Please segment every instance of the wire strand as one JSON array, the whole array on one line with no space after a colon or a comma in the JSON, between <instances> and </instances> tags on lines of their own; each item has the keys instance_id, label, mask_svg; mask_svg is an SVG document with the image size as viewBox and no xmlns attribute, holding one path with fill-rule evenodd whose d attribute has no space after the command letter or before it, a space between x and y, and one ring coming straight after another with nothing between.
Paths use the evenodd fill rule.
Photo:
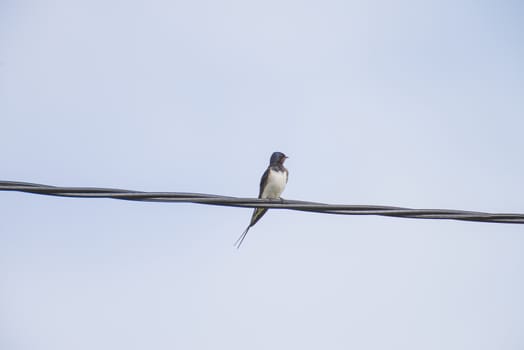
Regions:
<instances>
[{"instance_id":1,"label":"wire strand","mask_svg":"<svg viewBox=\"0 0 524 350\"><path fill-rule=\"evenodd\" d=\"M236 197L197 193L171 192L148 192L109 188L83 187L59 187L32 183L11 181L0 181L0 191L12 191L53 196L81 198L109 198L123 200L153 202L181 202L221 206L256 208L285 209L339 215L375 215L393 217L423 219L441 219L482 222L499 223L524 224L524 214L500 213L490 213L473 211L442 209L416 209L390 206L372 205L348 205L330 204L286 199L276 200Z\"/></svg>"}]
</instances>

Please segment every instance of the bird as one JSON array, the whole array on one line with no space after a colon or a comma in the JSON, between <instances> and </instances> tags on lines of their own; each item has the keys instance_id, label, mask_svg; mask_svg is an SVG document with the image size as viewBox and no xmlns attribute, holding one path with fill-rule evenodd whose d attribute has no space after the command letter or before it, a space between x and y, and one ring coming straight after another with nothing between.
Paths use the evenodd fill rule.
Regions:
<instances>
[{"instance_id":1,"label":"bird","mask_svg":"<svg viewBox=\"0 0 524 350\"><path fill-rule=\"evenodd\" d=\"M288 180L288 171L283 164L288 157L283 152L275 152L271 155L268 168L266 169L261 178L258 199L281 199L281 195L284 190ZM234 245L239 249L250 228L256 224L267 211L269 208L255 208L249 224L243 233L237 240Z\"/></svg>"}]
</instances>

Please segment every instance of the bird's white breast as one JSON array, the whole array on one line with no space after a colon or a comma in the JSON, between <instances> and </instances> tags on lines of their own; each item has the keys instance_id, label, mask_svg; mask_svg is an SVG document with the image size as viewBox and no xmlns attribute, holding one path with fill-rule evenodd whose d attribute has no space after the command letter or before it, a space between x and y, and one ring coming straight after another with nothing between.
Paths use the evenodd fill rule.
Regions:
<instances>
[{"instance_id":1,"label":"bird's white breast","mask_svg":"<svg viewBox=\"0 0 524 350\"><path fill-rule=\"evenodd\" d=\"M286 185L287 181L287 176L286 172L281 172L270 169L268 176L267 183L262 194L261 198L278 199L281 195Z\"/></svg>"}]
</instances>

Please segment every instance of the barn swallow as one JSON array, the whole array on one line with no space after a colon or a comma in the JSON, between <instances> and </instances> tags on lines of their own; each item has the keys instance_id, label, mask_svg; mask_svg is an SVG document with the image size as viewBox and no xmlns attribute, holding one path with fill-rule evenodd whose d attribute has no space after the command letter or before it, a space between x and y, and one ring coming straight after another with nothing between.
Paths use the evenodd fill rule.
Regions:
<instances>
[{"instance_id":1,"label":"barn swallow","mask_svg":"<svg viewBox=\"0 0 524 350\"><path fill-rule=\"evenodd\" d=\"M288 170L283 165L284 162L288 157L284 154L280 152L274 152L271 156L269 166L263 174L260 182L260 186L258 198L261 199L279 199L282 192L283 192L288 180ZM269 208L255 208L248 226L235 243L236 248L239 249L250 228L256 224L267 211Z\"/></svg>"}]
</instances>

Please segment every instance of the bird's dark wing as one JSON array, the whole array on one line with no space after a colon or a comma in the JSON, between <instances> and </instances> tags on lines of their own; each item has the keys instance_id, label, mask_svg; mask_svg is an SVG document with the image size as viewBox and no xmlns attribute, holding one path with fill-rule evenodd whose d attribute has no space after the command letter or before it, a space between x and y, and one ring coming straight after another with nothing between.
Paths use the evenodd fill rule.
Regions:
<instances>
[{"instance_id":1,"label":"bird's dark wing","mask_svg":"<svg viewBox=\"0 0 524 350\"><path fill-rule=\"evenodd\" d=\"M255 208L248 226L242 234L235 243L235 247L239 248L246 236L250 228L258 222L263 215L267 212L268 208ZM267 183L270 170L270 167L268 167L262 176L260 183L260 188L258 198L261 198L265 187Z\"/></svg>"},{"instance_id":2,"label":"bird's dark wing","mask_svg":"<svg viewBox=\"0 0 524 350\"><path fill-rule=\"evenodd\" d=\"M270 170L270 168L269 166L263 174L260 181L260 185L258 198L260 199L263 193L265 187L267 183Z\"/></svg>"},{"instance_id":3,"label":"bird's dark wing","mask_svg":"<svg viewBox=\"0 0 524 350\"><path fill-rule=\"evenodd\" d=\"M267 211L269 209L265 208L256 208L253 213L250 223L250 227L256 224ZM260 199L267 184L270 171L270 167L269 166L263 174L260 183L260 187L259 194L258 198Z\"/></svg>"}]
</instances>

